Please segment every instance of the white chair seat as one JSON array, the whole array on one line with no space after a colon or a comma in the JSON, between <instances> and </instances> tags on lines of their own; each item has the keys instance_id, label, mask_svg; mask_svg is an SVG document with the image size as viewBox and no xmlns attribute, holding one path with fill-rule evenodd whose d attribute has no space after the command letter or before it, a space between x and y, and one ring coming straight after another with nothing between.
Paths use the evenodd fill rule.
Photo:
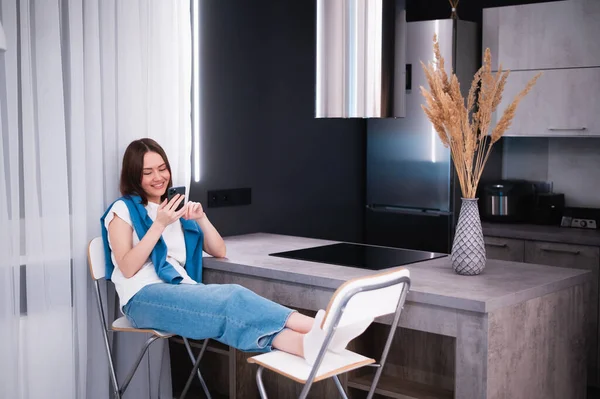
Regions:
<instances>
[{"instance_id":1,"label":"white chair seat","mask_svg":"<svg viewBox=\"0 0 600 399\"><path fill-rule=\"evenodd\" d=\"M162 338L167 338L175 335L175 334L163 332L158 330L148 329L141 329L135 328L125 316L124 316L115 320L112 324L112 330L130 332L144 332L151 333L158 336Z\"/></svg>"},{"instance_id":2,"label":"white chair seat","mask_svg":"<svg viewBox=\"0 0 600 399\"><path fill-rule=\"evenodd\" d=\"M305 383L309 377L312 367L301 357L277 350L252 357L248 359L248 363L255 363L287 377L300 383ZM315 382L370 364L375 363L374 359L369 358L348 350L343 350L341 353L327 352L320 366L314 381Z\"/></svg>"}]
</instances>

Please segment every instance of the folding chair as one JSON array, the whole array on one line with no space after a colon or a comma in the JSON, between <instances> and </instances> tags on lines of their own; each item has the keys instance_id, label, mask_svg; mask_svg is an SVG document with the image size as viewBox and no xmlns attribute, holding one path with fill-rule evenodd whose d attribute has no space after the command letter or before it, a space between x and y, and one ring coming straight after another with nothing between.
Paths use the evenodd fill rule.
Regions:
<instances>
[{"instance_id":1,"label":"folding chair","mask_svg":"<svg viewBox=\"0 0 600 399\"><path fill-rule=\"evenodd\" d=\"M114 389L115 397L118 399L123 395L135 373L143 357L152 343L159 339L167 339L175 335L167 332L150 329L138 329L133 326L125 316L121 317L113 321L110 329L106 327L108 323L105 317L101 294L100 293L99 280L105 278L105 259L103 242L101 237L96 237L90 241L88 248L88 260L91 276L94 282L99 315L102 326L102 330L104 341L109 363L110 375ZM130 371L127 375L121 386L119 386L116 375L108 337L108 333L114 333L116 332L139 333L149 333L153 334L145 343ZM195 372L207 397L211 399L209 391L198 367L206 349L209 340L205 338L198 357L195 357L187 338L182 337L193 366L192 370L189 376L184 389L179 399L184 398L191 384Z\"/></svg>"},{"instance_id":2,"label":"folding chair","mask_svg":"<svg viewBox=\"0 0 600 399\"><path fill-rule=\"evenodd\" d=\"M369 365L377 368L367 399L372 398L381 375L399 320L402 309L411 284L409 270L402 268L393 270L350 280L337 289L330 300L321 325L325 338L314 363L311 367L303 358L284 352L276 350L249 358L247 362L258 364L256 379L261 398L266 399L267 395L262 379L263 368L268 369L304 385L299 398L306 398L313 383L332 377L342 397L347 399L346 393L337 375ZM379 363L372 359L346 349L346 345L353 339L362 334L375 318L395 312L395 315Z\"/></svg>"}]
</instances>

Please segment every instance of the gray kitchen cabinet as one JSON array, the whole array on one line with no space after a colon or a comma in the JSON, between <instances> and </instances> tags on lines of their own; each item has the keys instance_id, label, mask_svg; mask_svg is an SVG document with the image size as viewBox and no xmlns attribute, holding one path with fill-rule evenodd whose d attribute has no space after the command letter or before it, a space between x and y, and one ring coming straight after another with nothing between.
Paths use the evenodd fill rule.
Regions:
<instances>
[{"instance_id":1,"label":"gray kitchen cabinet","mask_svg":"<svg viewBox=\"0 0 600 399\"><path fill-rule=\"evenodd\" d=\"M533 241L525 241L525 262L559 267L584 269L592 271L592 276L588 306L589 306L589 352L588 364L590 381L587 382L592 385L597 385L600 380L598 374L600 370L597 363L600 358L599 333L598 326L598 302L599 298L598 293L600 258L600 248L596 247L579 245Z\"/></svg>"},{"instance_id":2,"label":"gray kitchen cabinet","mask_svg":"<svg viewBox=\"0 0 600 399\"><path fill-rule=\"evenodd\" d=\"M488 259L506 260L507 261L524 262L524 246L525 244L523 240L495 237L491 237L485 236L484 239L485 243L486 255Z\"/></svg>"},{"instance_id":3,"label":"gray kitchen cabinet","mask_svg":"<svg viewBox=\"0 0 600 399\"><path fill-rule=\"evenodd\" d=\"M511 125L504 136L536 136L540 137L557 136L600 136L600 119L597 114L600 109L600 68L578 68L572 69L545 70L533 88L524 99L520 102ZM524 87L528 81L536 75L539 71L516 71L511 73L507 81L501 102L494 117L497 122L506 108Z\"/></svg>"},{"instance_id":4,"label":"gray kitchen cabinet","mask_svg":"<svg viewBox=\"0 0 600 399\"><path fill-rule=\"evenodd\" d=\"M600 0L570 0L534 4L489 8L483 10L483 49L489 47L492 53L493 69L497 70L500 63L504 69L521 70L590 67L600 66L600 41L596 39L600 36Z\"/></svg>"},{"instance_id":5,"label":"gray kitchen cabinet","mask_svg":"<svg viewBox=\"0 0 600 399\"><path fill-rule=\"evenodd\" d=\"M600 248L591 246L537 241L525 241L525 262L569 268L576 268L590 270L595 273L596 278L598 275L598 271L600 264Z\"/></svg>"}]
</instances>

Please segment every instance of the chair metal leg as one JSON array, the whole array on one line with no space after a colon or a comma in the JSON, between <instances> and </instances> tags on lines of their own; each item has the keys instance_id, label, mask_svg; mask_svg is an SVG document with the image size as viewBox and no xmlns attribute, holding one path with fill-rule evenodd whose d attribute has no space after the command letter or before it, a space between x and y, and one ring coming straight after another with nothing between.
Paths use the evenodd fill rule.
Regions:
<instances>
[{"instance_id":1,"label":"chair metal leg","mask_svg":"<svg viewBox=\"0 0 600 399\"><path fill-rule=\"evenodd\" d=\"M348 397L337 375L336 375L332 377L339 391L342 398L344 399L348 399Z\"/></svg>"},{"instance_id":2,"label":"chair metal leg","mask_svg":"<svg viewBox=\"0 0 600 399\"><path fill-rule=\"evenodd\" d=\"M119 389L118 382L115 371L113 361L112 355L108 338L106 321L102 304L100 293L99 285L98 281L95 281L95 288L97 303L100 319L102 326L102 332L108 359L110 375L113 386L114 391L115 399L121 399L121 393Z\"/></svg>"},{"instance_id":3,"label":"chair metal leg","mask_svg":"<svg viewBox=\"0 0 600 399\"><path fill-rule=\"evenodd\" d=\"M115 372L112 356L108 339L107 331L104 328L102 332L103 333L108 359L110 375L113 386L113 391L116 399L121 399L121 391L119 390L118 381L116 375L116 370Z\"/></svg>"},{"instance_id":4,"label":"chair metal leg","mask_svg":"<svg viewBox=\"0 0 600 399\"><path fill-rule=\"evenodd\" d=\"M206 350L209 340L208 338L204 340L198 359L194 358L193 352L189 343L188 338L182 337L192 363L197 363L196 367L195 367L198 378L205 393L208 399L211 399L211 395L199 369L199 363L203 356ZM184 394L187 393L184 389ZM194 369L191 373L193 374ZM190 382L191 384L191 379Z\"/></svg>"},{"instance_id":5,"label":"chair metal leg","mask_svg":"<svg viewBox=\"0 0 600 399\"><path fill-rule=\"evenodd\" d=\"M262 380L262 375L264 368L261 366L259 366L256 375L256 380L259 391L259 393L261 397L261 399L268 399L267 396L263 381Z\"/></svg>"},{"instance_id":6,"label":"chair metal leg","mask_svg":"<svg viewBox=\"0 0 600 399\"><path fill-rule=\"evenodd\" d=\"M121 394L123 394L127 388L137 369L146 352L151 344L155 341L161 337L154 335L148 339L145 344L136 361L131 368L129 373L124 381L123 385L120 389Z\"/></svg>"},{"instance_id":7,"label":"chair metal leg","mask_svg":"<svg viewBox=\"0 0 600 399\"><path fill-rule=\"evenodd\" d=\"M197 374L199 380L206 396L208 399L212 399L210 393L206 384L199 369L199 365L208 345L209 339L205 339L199 354L197 358L195 358L189 342L187 338L182 337L190 358L192 362L193 366L183 391L179 399L184 399L191 385L191 381L193 380L194 374Z\"/></svg>"},{"instance_id":8,"label":"chair metal leg","mask_svg":"<svg viewBox=\"0 0 600 399\"><path fill-rule=\"evenodd\" d=\"M408 290L408 287L406 287L401 294L400 300L399 300L394 319L384 348L380 362L379 361L380 366L376 372L368 394L367 399L372 399L378 382L382 373L387 357L392 342L396 332L400 317Z\"/></svg>"},{"instance_id":9,"label":"chair metal leg","mask_svg":"<svg viewBox=\"0 0 600 399\"><path fill-rule=\"evenodd\" d=\"M299 396L299 399L306 399L316 376L319 368L324 358L325 354L335 332L339 321L339 316L334 322L333 327L329 329L329 330L325 337L324 341L321 347L313 365L311 371Z\"/></svg>"}]
</instances>

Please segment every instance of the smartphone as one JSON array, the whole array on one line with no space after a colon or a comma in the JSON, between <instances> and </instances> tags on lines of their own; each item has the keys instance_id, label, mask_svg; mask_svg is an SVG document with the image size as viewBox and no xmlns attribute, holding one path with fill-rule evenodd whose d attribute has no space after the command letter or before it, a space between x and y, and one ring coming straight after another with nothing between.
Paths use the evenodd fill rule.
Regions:
<instances>
[{"instance_id":1,"label":"smartphone","mask_svg":"<svg viewBox=\"0 0 600 399\"><path fill-rule=\"evenodd\" d=\"M186 189L186 187L184 186L179 186L175 187L172 187L168 189L167 194L168 201L170 201L175 195L180 194L185 197ZM185 201L185 198L184 199L179 205L175 211L179 211L184 205Z\"/></svg>"}]
</instances>

